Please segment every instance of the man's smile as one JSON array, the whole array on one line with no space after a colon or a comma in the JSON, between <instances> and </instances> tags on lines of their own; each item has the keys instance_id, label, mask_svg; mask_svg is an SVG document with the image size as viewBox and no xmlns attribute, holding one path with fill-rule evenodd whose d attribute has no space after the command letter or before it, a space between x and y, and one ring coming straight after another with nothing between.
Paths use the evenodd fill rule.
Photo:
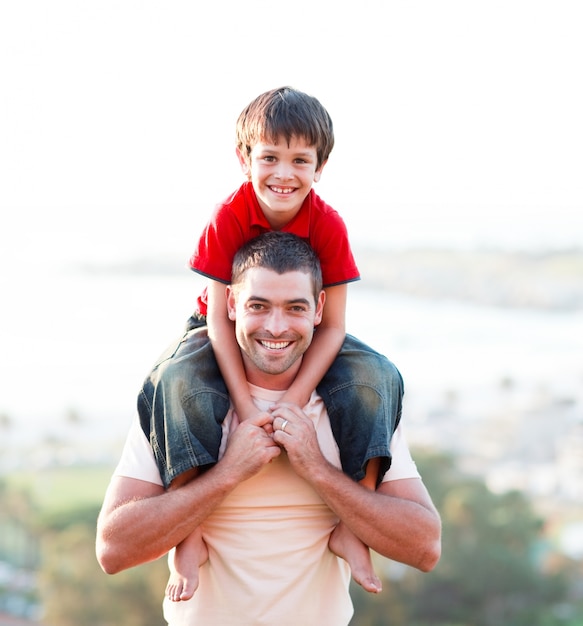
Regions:
<instances>
[{"instance_id":1,"label":"man's smile","mask_svg":"<svg viewBox=\"0 0 583 626\"><path fill-rule=\"evenodd\" d=\"M265 348L269 350L281 350L286 348L293 342L289 341L281 341L277 342L273 341L259 340L259 343Z\"/></svg>"}]
</instances>

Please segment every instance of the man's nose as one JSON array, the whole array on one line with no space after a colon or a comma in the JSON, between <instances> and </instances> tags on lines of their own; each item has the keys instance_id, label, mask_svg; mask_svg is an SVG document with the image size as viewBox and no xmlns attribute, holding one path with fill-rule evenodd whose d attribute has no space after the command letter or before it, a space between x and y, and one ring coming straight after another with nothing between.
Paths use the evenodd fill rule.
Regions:
<instances>
[{"instance_id":1,"label":"man's nose","mask_svg":"<svg viewBox=\"0 0 583 626\"><path fill-rule=\"evenodd\" d=\"M272 335L276 337L284 333L287 329L287 319L283 311L276 309L272 309L266 321L266 330Z\"/></svg>"}]
</instances>

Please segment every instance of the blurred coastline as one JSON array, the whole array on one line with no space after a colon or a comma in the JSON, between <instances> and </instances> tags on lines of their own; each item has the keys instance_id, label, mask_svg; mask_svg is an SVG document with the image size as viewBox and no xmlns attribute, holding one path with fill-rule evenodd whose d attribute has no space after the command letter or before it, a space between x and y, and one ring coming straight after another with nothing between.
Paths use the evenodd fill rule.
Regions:
<instances>
[{"instance_id":1,"label":"blurred coastline","mask_svg":"<svg viewBox=\"0 0 583 626\"><path fill-rule=\"evenodd\" d=\"M517 491L525 495L544 523L544 537L566 560L583 561L583 256L583 250L572 248L546 252L422 247L389 250L354 246L363 279L349 287L347 330L387 355L400 369L405 381L403 423L413 453L441 453L450 456L462 473L484 483L494 495ZM126 258L100 261L89 258L54 265L43 272L47 279L28 290L21 287L33 274L4 274L2 289L18 307L5 307L0 332L2 347L0 409L0 478L14 485L31 484L36 498L60 500L55 490L61 470L75 482L66 489L80 489L76 506L95 506L119 457L134 411L137 390L159 353L180 334L204 280L186 269L182 257L168 255L163 262L151 256L128 254ZM10 609L16 615L41 615L40 604L26 602ZM34 576L26 570L29 582L13 599L18 600L37 589ZM10 581L15 571L4 563ZM92 552L93 534L85 541Z\"/></svg>"},{"instance_id":2,"label":"blurred coastline","mask_svg":"<svg viewBox=\"0 0 583 626\"><path fill-rule=\"evenodd\" d=\"M583 502L583 319L583 250L572 249L552 252L467 251L423 248L387 251L371 246L355 248L363 280L350 286L347 329L390 357L403 373L406 387L404 420L411 446L426 446L455 453L462 463L496 490L518 488L544 501ZM19 312L2 325L4 353L12 355L0 367L4 385L0 403L3 437L1 470L5 473L54 464L103 463L113 467L134 411L136 393L154 358L180 333L203 280L186 269L182 260L139 257L110 263L83 262L52 272L47 301L54 303L45 313L42 327L35 326L34 310Z\"/></svg>"}]
</instances>

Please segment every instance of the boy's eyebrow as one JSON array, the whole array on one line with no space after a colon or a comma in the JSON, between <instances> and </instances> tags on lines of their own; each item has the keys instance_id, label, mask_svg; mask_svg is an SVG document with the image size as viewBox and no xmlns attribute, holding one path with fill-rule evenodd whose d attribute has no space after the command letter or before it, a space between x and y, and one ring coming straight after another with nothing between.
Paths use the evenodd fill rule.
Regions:
<instances>
[{"instance_id":1,"label":"boy's eyebrow","mask_svg":"<svg viewBox=\"0 0 583 626\"><path fill-rule=\"evenodd\" d=\"M263 152L275 152L279 149L277 145L273 145L265 146L265 145L261 147L260 151ZM295 152L294 151L294 155L297 156L308 157L312 157L313 153L308 150L303 150Z\"/></svg>"}]
</instances>

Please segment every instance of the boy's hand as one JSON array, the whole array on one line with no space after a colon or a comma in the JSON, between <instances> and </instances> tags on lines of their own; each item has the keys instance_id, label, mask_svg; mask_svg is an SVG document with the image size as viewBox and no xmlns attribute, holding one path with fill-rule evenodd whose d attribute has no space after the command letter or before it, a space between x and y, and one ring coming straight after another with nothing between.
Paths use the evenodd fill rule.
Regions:
<instances>
[{"instance_id":1,"label":"boy's hand","mask_svg":"<svg viewBox=\"0 0 583 626\"><path fill-rule=\"evenodd\" d=\"M273 418L271 412L267 411L259 411L255 405L253 405L254 411L248 413L242 418L238 417L240 423L250 420L260 419L263 428L267 434L272 435L273 433L273 424L272 426Z\"/></svg>"},{"instance_id":2,"label":"boy's hand","mask_svg":"<svg viewBox=\"0 0 583 626\"><path fill-rule=\"evenodd\" d=\"M262 412L257 414L257 417L262 418L266 416L270 417L268 418L270 419L263 424L263 428L268 435L273 436L274 431L273 422L273 415L269 412Z\"/></svg>"},{"instance_id":3,"label":"boy's hand","mask_svg":"<svg viewBox=\"0 0 583 626\"><path fill-rule=\"evenodd\" d=\"M255 420L258 419L262 421L262 426L265 431L268 435L272 436L274 431L273 424L273 415L268 411L261 411L252 416L251 419Z\"/></svg>"}]
</instances>

